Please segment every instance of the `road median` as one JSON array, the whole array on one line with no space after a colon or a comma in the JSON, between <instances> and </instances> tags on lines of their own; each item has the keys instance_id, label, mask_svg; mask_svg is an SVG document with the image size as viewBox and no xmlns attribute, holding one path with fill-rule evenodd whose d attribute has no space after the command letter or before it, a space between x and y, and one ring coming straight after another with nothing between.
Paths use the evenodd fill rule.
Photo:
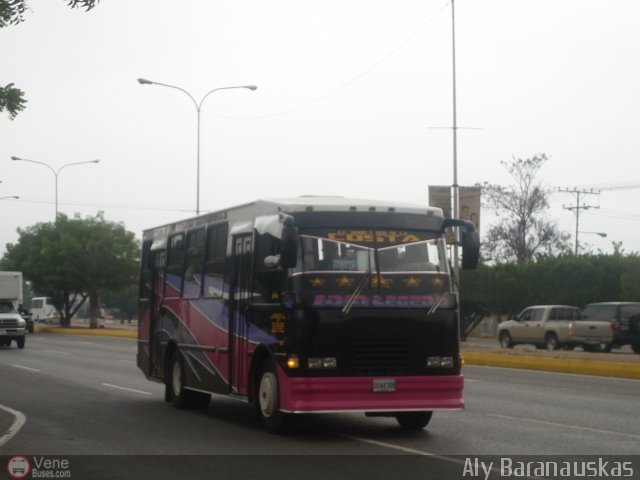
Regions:
<instances>
[{"instance_id":1,"label":"road median","mask_svg":"<svg viewBox=\"0 0 640 480\"><path fill-rule=\"evenodd\" d=\"M632 361L623 361L585 358L581 355L574 357L568 355L563 357L557 356L546 356L537 352L517 352L501 353L463 350L465 364L534 370L562 373L569 373L635 379L640 379L640 364Z\"/></svg>"},{"instance_id":2,"label":"road median","mask_svg":"<svg viewBox=\"0 0 640 480\"><path fill-rule=\"evenodd\" d=\"M98 336L125 338L137 338L137 331L132 329L106 328L91 328L79 326L64 327L56 326L45 326L37 325L35 328L35 333L67 334L79 335Z\"/></svg>"}]
</instances>

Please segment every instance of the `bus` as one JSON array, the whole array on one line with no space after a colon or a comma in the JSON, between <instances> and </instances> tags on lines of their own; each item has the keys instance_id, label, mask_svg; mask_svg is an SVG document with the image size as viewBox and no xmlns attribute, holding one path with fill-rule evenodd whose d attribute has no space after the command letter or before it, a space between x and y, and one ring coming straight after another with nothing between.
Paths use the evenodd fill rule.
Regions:
<instances>
[{"instance_id":1,"label":"bus","mask_svg":"<svg viewBox=\"0 0 640 480\"><path fill-rule=\"evenodd\" d=\"M270 433L285 433L293 427L300 413L362 412L369 416L393 416L404 430L420 430L428 424L434 410L463 409L458 295L447 255L446 231L454 228L462 254L462 268L476 268L480 241L470 221L444 218L441 209L419 205L336 197L305 196L296 198L266 199L143 231L141 256L137 364L147 378L165 384L164 400L181 409L207 408L212 394L228 396L250 404Z\"/></svg>"}]
</instances>

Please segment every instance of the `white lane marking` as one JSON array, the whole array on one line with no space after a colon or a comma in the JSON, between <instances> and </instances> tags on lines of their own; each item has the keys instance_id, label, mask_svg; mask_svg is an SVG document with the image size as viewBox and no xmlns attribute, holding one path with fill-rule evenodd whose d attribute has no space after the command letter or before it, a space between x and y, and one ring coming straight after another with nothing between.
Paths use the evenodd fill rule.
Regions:
<instances>
[{"instance_id":1,"label":"white lane marking","mask_svg":"<svg viewBox=\"0 0 640 480\"><path fill-rule=\"evenodd\" d=\"M9 413L15 417L14 421L10 428L0 437L0 447L7 443L13 436L15 436L22 427L26 422L26 416L20 412L0 404L0 409L5 411Z\"/></svg>"},{"instance_id":2,"label":"white lane marking","mask_svg":"<svg viewBox=\"0 0 640 480\"><path fill-rule=\"evenodd\" d=\"M57 354L66 355L70 355L70 353L68 352L53 350L45 349L44 351Z\"/></svg>"},{"instance_id":3,"label":"white lane marking","mask_svg":"<svg viewBox=\"0 0 640 480\"><path fill-rule=\"evenodd\" d=\"M400 451L411 454L439 458L456 463L460 463L464 464L464 461L459 460L451 457L444 456L429 452L406 447L376 440L344 434L337 433L333 432L334 435L344 438L381 447Z\"/></svg>"},{"instance_id":4,"label":"white lane marking","mask_svg":"<svg viewBox=\"0 0 640 480\"><path fill-rule=\"evenodd\" d=\"M146 395L152 395L152 393L150 392L120 386L106 383L101 383L101 385L111 388L127 391L141 394Z\"/></svg>"},{"instance_id":5,"label":"white lane marking","mask_svg":"<svg viewBox=\"0 0 640 480\"><path fill-rule=\"evenodd\" d=\"M41 370L25 366L17 364L11 364L13 367L30 371L35 372L41 372Z\"/></svg>"},{"instance_id":6,"label":"white lane marking","mask_svg":"<svg viewBox=\"0 0 640 480\"><path fill-rule=\"evenodd\" d=\"M533 419L522 417L518 417L496 414L487 414L488 416L502 419L522 421L556 427L566 428L604 434L640 439L640 435L626 433L588 427L584 427L576 425Z\"/></svg>"},{"instance_id":7,"label":"white lane marking","mask_svg":"<svg viewBox=\"0 0 640 480\"><path fill-rule=\"evenodd\" d=\"M351 440L399 451L415 455L426 456L450 463L466 466L469 459L469 457L463 459L459 457L438 454L406 447L394 444L366 438L332 432L334 435ZM499 467L490 466L490 471L501 477L503 473ZM544 480L537 477L531 477L525 476L524 478L530 480Z\"/></svg>"}]
</instances>

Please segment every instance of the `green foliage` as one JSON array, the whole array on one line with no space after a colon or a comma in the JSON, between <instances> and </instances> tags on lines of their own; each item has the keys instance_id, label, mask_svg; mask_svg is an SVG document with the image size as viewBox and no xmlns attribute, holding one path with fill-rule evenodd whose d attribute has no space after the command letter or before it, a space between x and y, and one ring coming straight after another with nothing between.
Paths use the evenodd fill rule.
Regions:
<instances>
[{"instance_id":1,"label":"green foliage","mask_svg":"<svg viewBox=\"0 0 640 480\"><path fill-rule=\"evenodd\" d=\"M4 87L0 86L0 112L7 111L10 120L13 120L19 112L25 109L27 101L22 90L15 88L13 83L10 83ZM18 24L25 21L24 15L28 8L27 0L0 0L0 28ZM86 11L90 10L96 6L99 0L65 0L70 8L82 8Z\"/></svg>"},{"instance_id":2,"label":"green foliage","mask_svg":"<svg viewBox=\"0 0 640 480\"><path fill-rule=\"evenodd\" d=\"M640 257L637 255L629 258L627 271L622 276L621 282L622 284L622 300L629 301L638 301L640 298Z\"/></svg>"},{"instance_id":3,"label":"green foliage","mask_svg":"<svg viewBox=\"0 0 640 480\"><path fill-rule=\"evenodd\" d=\"M24 15L28 8L27 0L0 0L0 28L21 23L25 20ZM82 8L86 11L90 10L95 7L99 0L66 0L68 6L72 8Z\"/></svg>"},{"instance_id":4,"label":"green foliage","mask_svg":"<svg viewBox=\"0 0 640 480\"><path fill-rule=\"evenodd\" d=\"M536 262L520 263L500 263L492 266L482 265L476 270L461 271L461 285L462 299L466 302L478 303L484 309L501 317L511 317L527 306L538 304L560 304L575 305L582 308L588 303L605 301L640 300L640 256L603 255L595 255L546 257Z\"/></svg>"},{"instance_id":5,"label":"green foliage","mask_svg":"<svg viewBox=\"0 0 640 480\"><path fill-rule=\"evenodd\" d=\"M485 256L495 261L507 261L528 262L546 255L552 255L570 250L569 242L569 234L560 231L555 222L548 220L545 214L549 207L548 199L551 192L537 181L537 174L547 160L546 154L539 154L527 159L514 158L511 162L501 162L515 181L516 185L504 186L485 183L482 186L484 204L495 211L499 221L487 231L483 245L483 251Z\"/></svg>"},{"instance_id":6,"label":"green foliage","mask_svg":"<svg viewBox=\"0 0 640 480\"><path fill-rule=\"evenodd\" d=\"M10 120L14 119L20 111L24 110L27 101L24 97L24 92L17 88L15 88L13 83L9 83L4 87L0 86L0 112L7 110Z\"/></svg>"},{"instance_id":7,"label":"green foliage","mask_svg":"<svg viewBox=\"0 0 640 480\"><path fill-rule=\"evenodd\" d=\"M20 23L24 20L23 16L27 8L26 0L0 0L0 28Z\"/></svg>"},{"instance_id":8,"label":"green foliage","mask_svg":"<svg viewBox=\"0 0 640 480\"><path fill-rule=\"evenodd\" d=\"M18 228L19 240L17 244L8 244L6 253L2 263L3 267L22 271L25 278L31 281L34 291L44 295L51 296L61 315L64 324L68 324L71 317L88 297L96 315L99 304L99 297L102 292L121 289L125 285L135 284L139 252L133 233L126 231L123 225L106 221L102 213L83 219L76 217L71 219L61 214L54 223L40 223L22 230Z\"/></svg>"}]
</instances>

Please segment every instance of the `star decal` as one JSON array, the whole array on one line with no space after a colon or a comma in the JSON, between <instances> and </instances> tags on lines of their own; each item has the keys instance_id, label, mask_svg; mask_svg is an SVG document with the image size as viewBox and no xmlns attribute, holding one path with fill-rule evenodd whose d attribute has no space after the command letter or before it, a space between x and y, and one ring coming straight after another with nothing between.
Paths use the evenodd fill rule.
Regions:
<instances>
[{"instance_id":1,"label":"star decal","mask_svg":"<svg viewBox=\"0 0 640 480\"><path fill-rule=\"evenodd\" d=\"M382 277L375 276L373 277L372 277L370 285L371 285L371 288L375 288L379 286L385 288L389 288L393 280Z\"/></svg>"},{"instance_id":2,"label":"star decal","mask_svg":"<svg viewBox=\"0 0 640 480\"><path fill-rule=\"evenodd\" d=\"M319 287L324 286L326 280L318 277L315 278L310 280L310 282L311 286L315 287Z\"/></svg>"},{"instance_id":3,"label":"star decal","mask_svg":"<svg viewBox=\"0 0 640 480\"><path fill-rule=\"evenodd\" d=\"M336 280L337 283L339 287L349 287L353 284L354 280L353 278L350 278L343 275L343 276L337 279Z\"/></svg>"},{"instance_id":4,"label":"star decal","mask_svg":"<svg viewBox=\"0 0 640 480\"><path fill-rule=\"evenodd\" d=\"M417 278L413 276L410 276L412 277L403 280L404 285L407 287L418 287L421 285L422 279Z\"/></svg>"},{"instance_id":5,"label":"star decal","mask_svg":"<svg viewBox=\"0 0 640 480\"><path fill-rule=\"evenodd\" d=\"M445 282L443 278L439 277L435 277L435 278L431 280L431 284L436 287L438 287L443 286Z\"/></svg>"}]
</instances>

